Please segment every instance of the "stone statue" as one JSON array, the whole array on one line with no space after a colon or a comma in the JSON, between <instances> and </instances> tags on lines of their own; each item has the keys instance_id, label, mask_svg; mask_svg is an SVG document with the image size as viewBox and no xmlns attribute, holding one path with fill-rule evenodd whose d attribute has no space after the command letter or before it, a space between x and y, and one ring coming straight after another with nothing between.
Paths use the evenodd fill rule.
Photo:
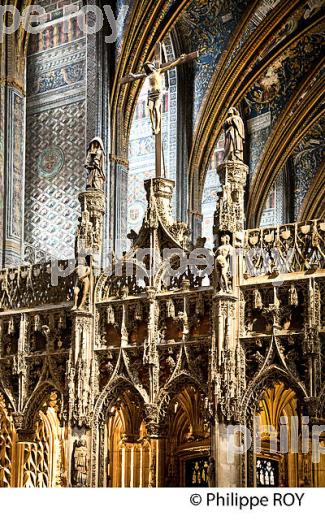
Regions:
<instances>
[{"instance_id":1,"label":"stone statue","mask_svg":"<svg viewBox=\"0 0 325 520\"><path fill-rule=\"evenodd\" d=\"M107 308L107 324L114 325L115 323L115 315L113 307L110 304Z\"/></svg>"},{"instance_id":2,"label":"stone statue","mask_svg":"<svg viewBox=\"0 0 325 520\"><path fill-rule=\"evenodd\" d=\"M221 238L221 244L218 248L216 252L216 264L217 270L219 277L220 292L225 292L229 293L231 289L229 279L229 258L231 251L232 247L230 244L230 235L223 235Z\"/></svg>"},{"instance_id":3,"label":"stone statue","mask_svg":"<svg viewBox=\"0 0 325 520\"><path fill-rule=\"evenodd\" d=\"M76 277L76 283L74 289L74 305L72 310L76 310L77 308L81 310L85 307L86 302L90 287L90 276L91 270L89 266L84 264L86 264L85 259L81 259L80 262L75 269ZM78 300L80 292L82 292L81 302L78 308Z\"/></svg>"},{"instance_id":4,"label":"stone statue","mask_svg":"<svg viewBox=\"0 0 325 520\"><path fill-rule=\"evenodd\" d=\"M105 154L102 139L96 136L90 143L87 150L87 155L86 162L85 166L88 171L88 175L86 189L89 190L98 190L103 191L105 178L104 169L104 158Z\"/></svg>"},{"instance_id":5,"label":"stone statue","mask_svg":"<svg viewBox=\"0 0 325 520\"><path fill-rule=\"evenodd\" d=\"M213 456L209 457L209 463L207 471L207 475L208 485L210 487L214 487L216 486L215 469L215 460Z\"/></svg>"},{"instance_id":6,"label":"stone statue","mask_svg":"<svg viewBox=\"0 0 325 520\"><path fill-rule=\"evenodd\" d=\"M73 484L77 487L87 487L87 477L88 461L86 440L82 439L75 442L73 461Z\"/></svg>"},{"instance_id":7,"label":"stone statue","mask_svg":"<svg viewBox=\"0 0 325 520\"><path fill-rule=\"evenodd\" d=\"M259 290L258 289L254 289L253 298L254 296L254 309L262 309L263 307L263 303L261 294Z\"/></svg>"},{"instance_id":8,"label":"stone statue","mask_svg":"<svg viewBox=\"0 0 325 520\"><path fill-rule=\"evenodd\" d=\"M291 285L289 289L288 294L289 305L297 307L299 302L298 299L298 295L296 287L293 285Z\"/></svg>"},{"instance_id":9,"label":"stone statue","mask_svg":"<svg viewBox=\"0 0 325 520\"><path fill-rule=\"evenodd\" d=\"M147 104L149 111L153 135L156 135L160 133L161 129L161 106L162 82L163 74L176 66L193 60L198 57L199 52L197 51L187 55L183 54L175 60L161 65L157 54L155 62L148 61L144 63L143 68L144 72L135 74L131 73L121 79L120 83L122 84L142 79L147 77L149 84L148 97Z\"/></svg>"},{"instance_id":10,"label":"stone statue","mask_svg":"<svg viewBox=\"0 0 325 520\"><path fill-rule=\"evenodd\" d=\"M174 319L176 315L175 306L172 299L168 299L166 302L166 313L168 318L172 318Z\"/></svg>"},{"instance_id":11,"label":"stone statue","mask_svg":"<svg viewBox=\"0 0 325 520\"><path fill-rule=\"evenodd\" d=\"M144 73L136 74L130 73L128 77L127 77L129 81L140 79L147 77L148 78L149 86L147 104L149 111L153 135L159 134L161 127L161 104L162 82L163 73L182 62L185 55L181 55L179 59L174 62L163 67L156 67L155 62L146 61L143 66Z\"/></svg>"},{"instance_id":12,"label":"stone statue","mask_svg":"<svg viewBox=\"0 0 325 520\"><path fill-rule=\"evenodd\" d=\"M242 120L237 109L232 106L228 111L228 116L224 124L225 136L224 161L237 161L235 160L243 161L243 143L245 139L244 125Z\"/></svg>"}]
</instances>

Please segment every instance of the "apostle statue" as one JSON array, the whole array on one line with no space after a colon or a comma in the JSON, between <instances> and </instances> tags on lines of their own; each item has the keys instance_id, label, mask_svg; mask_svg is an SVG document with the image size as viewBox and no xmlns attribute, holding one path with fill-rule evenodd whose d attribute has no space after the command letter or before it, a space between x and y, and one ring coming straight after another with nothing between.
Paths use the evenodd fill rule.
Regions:
<instances>
[{"instance_id":1,"label":"apostle statue","mask_svg":"<svg viewBox=\"0 0 325 520\"><path fill-rule=\"evenodd\" d=\"M76 487L87 487L87 478L88 460L86 440L85 439L81 439L75 442L73 462L73 482Z\"/></svg>"},{"instance_id":2,"label":"apostle statue","mask_svg":"<svg viewBox=\"0 0 325 520\"><path fill-rule=\"evenodd\" d=\"M86 188L88 190L98 190L103 191L104 187L105 178L104 169L104 158L105 154L102 139L99 137L95 137L90 143L88 147L87 152L86 162L85 166L88 171L88 174Z\"/></svg>"},{"instance_id":3,"label":"apostle statue","mask_svg":"<svg viewBox=\"0 0 325 520\"><path fill-rule=\"evenodd\" d=\"M244 125L242 120L237 109L232 106L228 111L228 116L226 119L224 124L225 136L224 161L243 161L243 143L245 139Z\"/></svg>"}]
</instances>

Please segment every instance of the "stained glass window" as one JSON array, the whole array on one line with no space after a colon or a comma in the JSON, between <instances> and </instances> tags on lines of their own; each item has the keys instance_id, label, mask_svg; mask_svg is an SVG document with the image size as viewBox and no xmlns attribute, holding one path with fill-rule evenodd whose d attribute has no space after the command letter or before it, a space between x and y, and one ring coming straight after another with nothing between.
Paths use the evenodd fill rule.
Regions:
<instances>
[{"instance_id":1,"label":"stained glass window","mask_svg":"<svg viewBox=\"0 0 325 520\"><path fill-rule=\"evenodd\" d=\"M256 465L256 481L257 487L274 487L278 486L278 462L271 459L267 459L257 458Z\"/></svg>"},{"instance_id":2,"label":"stained glass window","mask_svg":"<svg viewBox=\"0 0 325 520\"><path fill-rule=\"evenodd\" d=\"M207 458L201 458L199 459L193 459L186 461L186 467L185 465L186 473L186 487L208 487L208 472L207 474L209 464Z\"/></svg>"},{"instance_id":3,"label":"stained glass window","mask_svg":"<svg viewBox=\"0 0 325 520\"><path fill-rule=\"evenodd\" d=\"M284 199L285 195L284 190L284 172L282 171L279 175L276 181L270 190L266 199L264 207L262 213L260 222L260 226L274 226L278 224L282 224L285 220L284 211Z\"/></svg>"},{"instance_id":4,"label":"stained glass window","mask_svg":"<svg viewBox=\"0 0 325 520\"><path fill-rule=\"evenodd\" d=\"M202 201L202 236L207 238L206 247L213 248L213 220L216 207L217 198L217 194L220 188L220 183L217 171L217 166L222 162L224 146L224 137L222 136L217 142L214 152L210 160L205 180Z\"/></svg>"}]
</instances>

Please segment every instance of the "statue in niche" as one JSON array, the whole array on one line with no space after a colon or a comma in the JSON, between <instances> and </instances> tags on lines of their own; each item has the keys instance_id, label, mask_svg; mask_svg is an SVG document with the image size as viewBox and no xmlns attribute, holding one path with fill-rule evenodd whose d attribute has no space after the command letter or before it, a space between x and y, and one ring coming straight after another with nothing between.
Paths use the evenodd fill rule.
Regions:
<instances>
[{"instance_id":1,"label":"statue in niche","mask_svg":"<svg viewBox=\"0 0 325 520\"><path fill-rule=\"evenodd\" d=\"M166 302L166 313L168 318L172 318L174 319L176 315L175 306L172 299L168 299Z\"/></svg>"},{"instance_id":2,"label":"statue in niche","mask_svg":"<svg viewBox=\"0 0 325 520\"><path fill-rule=\"evenodd\" d=\"M260 292L258 289L254 289L253 295L254 301L254 309L262 309L263 307L262 297Z\"/></svg>"},{"instance_id":3,"label":"statue in niche","mask_svg":"<svg viewBox=\"0 0 325 520\"><path fill-rule=\"evenodd\" d=\"M115 315L113 307L110 304L107 309L107 324L115 325Z\"/></svg>"},{"instance_id":4,"label":"statue in niche","mask_svg":"<svg viewBox=\"0 0 325 520\"><path fill-rule=\"evenodd\" d=\"M75 442L73 458L73 484L77 487L87 487L87 474L88 464L87 445L85 439L81 439Z\"/></svg>"},{"instance_id":5,"label":"statue in niche","mask_svg":"<svg viewBox=\"0 0 325 520\"><path fill-rule=\"evenodd\" d=\"M72 309L73 310L79 309L80 310L84 309L89 291L90 287L90 276L91 270L87 263L85 258L81 258L75 270L76 276L76 283L74 289L74 305ZM81 302L78 307L78 302L80 291L81 293Z\"/></svg>"},{"instance_id":6,"label":"statue in niche","mask_svg":"<svg viewBox=\"0 0 325 520\"><path fill-rule=\"evenodd\" d=\"M88 147L87 152L86 162L85 166L88 171L88 174L86 188L88 190L96 190L103 191L104 187L105 178L104 169L104 158L105 154L102 139L96 136L90 143Z\"/></svg>"},{"instance_id":7,"label":"statue in niche","mask_svg":"<svg viewBox=\"0 0 325 520\"><path fill-rule=\"evenodd\" d=\"M243 143L245 139L245 134L243 121L239 114L238 110L232 106L228 111L228 116L226 119L224 124L225 136L224 161L243 161Z\"/></svg>"},{"instance_id":8,"label":"statue in niche","mask_svg":"<svg viewBox=\"0 0 325 520\"><path fill-rule=\"evenodd\" d=\"M291 285L289 289L288 294L289 305L297 307L299 302L298 299L298 295L296 287L293 285Z\"/></svg>"},{"instance_id":9,"label":"statue in niche","mask_svg":"<svg viewBox=\"0 0 325 520\"><path fill-rule=\"evenodd\" d=\"M231 289L230 285L229 276L229 258L231 253L232 247L230 244L230 237L228 234L221 236L221 245L217 248L216 255L216 265L218 274L219 284L219 288L220 292L225 292L229 293Z\"/></svg>"},{"instance_id":10,"label":"statue in niche","mask_svg":"<svg viewBox=\"0 0 325 520\"><path fill-rule=\"evenodd\" d=\"M215 460L213 456L209 457L209 463L207 471L208 488L209 487L215 487L216 483L215 482L215 475L216 471L215 464Z\"/></svg>"}]
</instances>

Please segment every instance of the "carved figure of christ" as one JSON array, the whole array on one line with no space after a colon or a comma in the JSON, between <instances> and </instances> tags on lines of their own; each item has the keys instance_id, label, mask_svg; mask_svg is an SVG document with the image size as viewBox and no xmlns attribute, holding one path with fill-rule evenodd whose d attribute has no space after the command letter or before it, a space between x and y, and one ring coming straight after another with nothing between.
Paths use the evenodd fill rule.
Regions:
<instances>
[{"instance_id":1,"label":"carved figure of christ","mask_svg":"<svg viewBox=\"0 0 325 520\"><path fill-rule=\"evenodd\" d=\"M121 79L119 84L126 84L141 79L148 78L149 86L147 104L149 111L153 135L155 136L156 166L156 177L161 177L162 153L161 126L161 106L162 82L163 74L169 70L177 66L191 61L195 59L199 56L199 50L189 54L182 54L180 57L173 61L162 64L161 61L161 52L162 54L161 44L155 44L155 60L152 62L146 62L143 66L144 72L135 74L131 73Z\"/></svg>"}]
</instances>

